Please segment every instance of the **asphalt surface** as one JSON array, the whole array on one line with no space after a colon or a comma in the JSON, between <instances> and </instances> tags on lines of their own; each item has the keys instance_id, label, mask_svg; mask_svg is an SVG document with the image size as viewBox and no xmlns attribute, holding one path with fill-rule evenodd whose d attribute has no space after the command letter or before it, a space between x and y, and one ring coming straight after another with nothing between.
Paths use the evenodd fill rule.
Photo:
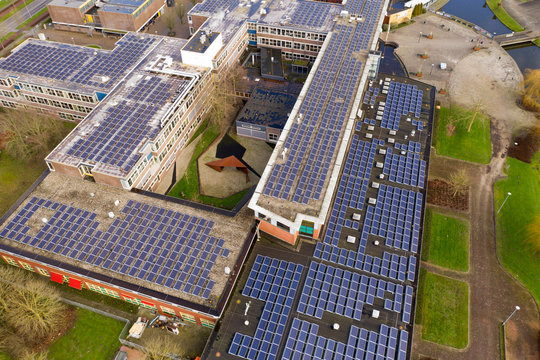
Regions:
<instances>
[{"instance_id":1,"label":"asphalt surface","mask_svg":"<svg viewBox=\"0 0 540 360\"><path fill-rule=\"evenodd\" d=\"M34 0L32 3L23 8L19 11L1 23L0 28L0 36L7 34L7 33L17 31L17 26L27 20L33 16L46 6L52 0Z\"/></svg>"}]
</instances>

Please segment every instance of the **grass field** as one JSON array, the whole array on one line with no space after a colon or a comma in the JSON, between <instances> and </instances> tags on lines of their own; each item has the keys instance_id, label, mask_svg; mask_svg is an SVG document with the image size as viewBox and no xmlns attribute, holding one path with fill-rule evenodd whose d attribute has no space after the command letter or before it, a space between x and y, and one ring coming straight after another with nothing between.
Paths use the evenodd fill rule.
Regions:
<instances>
[{"instance_id":1,"label":"grass field","mask_svg":"<svg viewBox=\"0 0 540 360\"><path fill-rule=\"evenodd\" d=\"M424 225L424 241L422 247L422 260L444 267L460 271L468 271L469 267L469 225L467 221L441 214L427 208Z\"/></svg>"},{"instance_id":2,"label":"grass field","mask_svg":"<svg viewBox=\"0 0 540 360\"><path fill-rule=\"evenodd\" d=\"M540 259L533 254L527 240L529 236L526 227L540 212L540 175L539 171L540 163L540 151L533 159L532 164L528 164L512 158L507 159L508 178L497 182L495 186L495 212L499 209L509 191L511 194L499 213L496 217L497 235L497 249L499 258L505 268L525 286L529 289L535 298L537 303L540 303L540 283L538 279L540 272Z\"/></svg>"},{"instance_id":3,"label":"grass field","mask_svg":"<svg viewBox=\"0 0 540 360\"><path fill-rule=\"evenodd\" d=\"M63 336L50 346L48 359L53 360L77 359L94 360L112 359L120 344L118 337L125 324L125 323L106 317L97 314L83 309L77 308L77 318L74 327Z\"/></svg>"},{"instance_id":4,"label":"grass field","mask_svg":"<svg viewBox=\"0 0 540 360\"><path fill-rule=\"evenodd\" d=\"M489 118L485 114L479 113L476 118L469 133L467 130L473 111L457 106L453 106L450 108L441 107L439 114L439 119L436 134L435 146L438 154L468 161L485 164L489 163L491 156L491 144ZM447 125L454 120L455 129L451 137L447 135Z\"/></svg>"},{"instance_id":5,"label":"grass field","mask_svg":"<svg viewBox=\"0 0 540 360\"><path fill-rule=\"evenodd\" d=\"M517 32L525 30L520 24L509 15L503 7L502 0L486 0L487 5L498 19L506 26L512 31ZM501 6L497 5L501 2Z\"/></svg>"},{"instance_id":6,"label":"grass field","mask_svg":"<svg viewBox=\"0 0 540 360\"><path fill-rule=\"evenodd\" d=\"M10 156L3 150L0 154L0 184L3 184L0 187L0 216L4 214L9 208L26 190L45 170L47 167L44 161L40 160L28 162L21 161Z\"/></svg>"},{"instance_id":7,"label":"grass field","mask_svg":"<svg viewBox=\"0 0 540 360\"><path fill-rule=\"evenodd\" d=\"M422 338L429 341L461 349L466 347L468 343L468 285L464 282L445 277L428 272L424 269L420 269L420 295L418 299L416 322L422 325Z\"/></svg>"},{"instance_id":8,"label":"grass field","mask_svg":"<svg viewBox=\"0 0 540 360\"><path fill-rule=\"evenodd\" d=\"M210 124L203 133L201 138L197 144L192 157L185 174L167 194L169 196L191 200L218 207L228 209L232 209L242 198L249 190L243 191L223 199L200 195L199 190L199 185L197 165L197 159L203 152L219 135L220 131L218 126Z\"/></svg>"}]
</instances>

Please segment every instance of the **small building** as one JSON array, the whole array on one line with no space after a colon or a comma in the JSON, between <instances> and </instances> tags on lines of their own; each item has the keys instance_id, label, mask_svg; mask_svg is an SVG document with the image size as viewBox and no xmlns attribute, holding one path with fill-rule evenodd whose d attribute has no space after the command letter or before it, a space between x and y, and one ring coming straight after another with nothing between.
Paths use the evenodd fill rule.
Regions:
<instances>
[{"instance_id":1,"label":"small building","mask_svg":"<svg viewBox=\"0 0 540 360\"><path fill-rule=\"evenodd\" d=\"M267 79L280 81L284 80L284 75L282 57L282 53L280 49L269 48L261 47L261 76Z\"/></svg>"},{"instance_id":2,"label":"small building","mask_svg":"<svg viewBox=\"0 0 540 360\"><path fill-rule=\"evenodd\" d=\"M251 97L246 104L236 119L236 129L238 135L255 138L272 143L276 143L297 99L297 95L282 92L273 90L263 89L259 87L254 90Z\"/></svg>"},{"instance_id":3,"label":"small building","mask_svg":"<svg viewBox=\"0 0 540 360\"><path fill-rule=\"evenodd\" d=\"M404 2L397 2L390 5L388 9L387 14L384 20L384 23L387 24L397 25L411 20L414 6L410 7L406 7Z\"/></svg>"},{"instance_id":4,"label":"small building","mask_svg":"<svg viewBox=\"0 0 540 360\"><path fill-rule=\"evenodd\" d=\"M46 6L51 17L54 27L61 30L66 30L84 32L90 31L94 29L117 32L138 31L146 25L152 18L156 17L163 8L165 4L165 0L106 0L102 1L90 0L53 0Z\"/></svg>"},{"instance_id":5,"label":"small building","mask_svg":"<svg viewBox=\"0 0 540 360\"><path fill-rule=\"evenodd\" d=\"M217 64L214 60L216 55L221 49L223 47L223 43L221 34L217 32L213 32L209 30L199 30L194 34L186 45L181 49L182 61L185 64L196 66L201 66L214 69L217 69Z\"/></svg>"}]
</instances>

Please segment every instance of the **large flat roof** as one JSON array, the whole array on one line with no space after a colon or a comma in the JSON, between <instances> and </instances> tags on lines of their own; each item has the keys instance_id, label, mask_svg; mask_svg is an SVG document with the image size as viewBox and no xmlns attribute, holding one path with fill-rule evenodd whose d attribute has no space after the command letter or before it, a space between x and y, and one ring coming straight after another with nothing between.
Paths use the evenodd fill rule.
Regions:
<instances>
[{"instance_id":1,"label":"large flat roof","mask_svg":"<svg viewBox=\"0 0 540 360\"><path fill-rule=\"evenodd\" d=\"M327 33L332 29L335 19L343 8L341 4L328 3L304 0L272 0L264 2L259 0L255 1L223 0L206 0L197 4L190 10L188 14L204 16L210 18L201 28L223 33L224 41L230 39L245 20L249 21L278 26L295 30L305 30L320 33Z\"/></svg>"},{"instance_id":2,"label":"large flat roof","mask_svg":"<svg viewBox=\"0 0 540 360\"><path fill-rule=\"evenodd\" d=\"M88 94L99 92L107 93L114 88L122 78L131 72L135 66L161 42L162 37L138 33L128 33L119 40L113 50L94 49L83 46L58 43L30 38L13 50L8 57L0 59L0 78L12 77L21 82Z\"/></svg>"},{"instance_id":3,"label":"large flat roof","mask_svg":"<svg viewBox=\"0 0 540 360\"><path fill-rule=\"evenodd\" d=\"M82 163L91 166L93 172L124 178L144 155L142 151L148 142L153 141L165 125L161 121L177 102L182 101L196 83L200 74L209 70L182 64L179 50L187 41L180 39L159 37L159 43L123 81L47 156L47 160L58 162L72 166L77 166Z\"/></svg>"},{"instance_id":4,"label":"large flat roof","mask_svg":"<svg viewBox=\"0 0 540 360\"><path fill-rule=\"evenodd\" d=\"M295 359L307 356L318 359L371 359L378 355L390 359L406 360L410 355L421 246L435 91L433 87L411 79L380 74L377 80L367 83L361 107L364 112L362 118L354 121L352 136L332 200L326 228L319 242L300 242L298 247L284 250L282 246L264 239L257 242L238 282L238 288L219 326L218 336L204 355L211 359L219 352L221 358L256 357L265 353L267 359ZM340 329L332 329L337 323Z\"/></svg>"},{"instance_id":5,"label":"large flat roof","mask_svg":"<svg viewBox=\"0 0 540 360\"><path fill-rule=\"evenodd\" d=\"M271 90L259 87L254 90L245 106L242 109L236 120L240 122L265 126L277 129L282 129L285 124L289 114L291 112L297 97L296 95Z\"/></svg>"},{"instance_id":6,"label":"large flat roof","mask_svg":"<svg viewBox=\"0 0 540 360\"><path fill-rule=\"evenodd\" d=\"M0 227L0 246L10 246L13 252L26 252L44 256L55 265L60 262L76 273L83 275L93 272L127 283L137 291L144 288L162 294L161 297L177 298L192 304L215 310L230 278L224 274L224 267L234 268L249 231L252 218L247 211L241 211L234 218L180 204L138 194L52 172L27 197Z\"/></svg>"},{"instance_id":7,"label":"large flat roof","mask_svg":"<svg viewBox=\"0 0 540 360\"><path fill-rule=\"evenodd\" d=\"M381 8L381 4L374 4L374 10L367 12L371 15L362 22L349 23L340 20L327 39L310 74L267 167L251 203L293 222L299 213L315 217L325 217L323 203L328 201L326 194L335 165L339 166L338 155L340 148L348 142L349 133L347 127L355 116L359 100L358 93L362 71L370 49Z\"/></svg>"}]
</instances>

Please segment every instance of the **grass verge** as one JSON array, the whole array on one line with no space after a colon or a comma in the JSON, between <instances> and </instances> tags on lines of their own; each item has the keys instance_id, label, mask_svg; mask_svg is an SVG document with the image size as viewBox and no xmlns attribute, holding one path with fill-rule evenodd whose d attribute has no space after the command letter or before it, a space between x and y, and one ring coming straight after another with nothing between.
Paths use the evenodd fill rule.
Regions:
<instances>
[{"instance_id":1,"label":"grass verge","mask_svg":"<svg viewBox=\"0 0 540 360\"><path fill-rule=\"evenodd\" d=\"M467 130L474 112L458 106L453 106L450 108L441 107L439 114L439 119L437 127L436 146L437 153L441 155L473 162L484 164L489 163L491 156L491 143L489 123L489 118L486 114L478 113L469 133ZM452 124L456 127L451 136L448 135L447 128L448 124Z\"/></svg>"},{"instance_id":2,"label":"grass verge","mask_svg":"<svg viewBox=\"0 0 540 360\"><path fill-rule=\"evenodd\" d=\"M502 0L486 0L487 5L498 19L507 27L512 31L517 32L525 30L521 25L508 14L502 5Z\"/></svg>"},{"instance_id":3,"label":"grass verge","mask_svg":"<svg viewBox=\"0 0 540 360\"><path fill-rule=\"evenodd\" d=\"M220 131L219 127L213 124L209 124L205 129L200 140L197 144L185 174L166 195L173 197L181 198L231 210L242 198L249 190L245 190L225 198L216 198L199 194L199 184L197 159L219 135ZM197 133L195 133L190 142L196 137ZM207 125L203 123L200 128Z\"/></svg>"},{"instance_id":4,"label":"grass verge","mask_svg":"<svg viewBox=\"0 0 540 360\"><path fill-rule=\"evenodd\" d=\"M469 270L469 225L467 221L449 216L436 212L431 209L427 209L424 224L424 241L422 247L422 260L444 267L465 272Z\"/></svg>"},{"instance_id":5,"label":"grass verge","mask_svg":"<svg viewBox=\"0 0 540 360\"><path fill-rule=\"evenodd\" d=\"M27 0L15 8L17 9L13 9L7 14L1 18L0 17L0 22L2 22L14 15L16 13L20 11L26 6L27 6L33 2L35 0Z\"/></svg>"},{"instance_id":6,"label":"grass verge","mask_svg":"<svg viewBox=\"0 0 540 360\"><path fill-rule=\"evenodd\" d=\"M421 303L420 300L417 307L422 316L417 317L417 323L422 323L422 338L432 342L461 349L466 347L468 343L468 285L464 282L427 272L425 269L421 269Z\"/></svg>"},{"instance_id":7,"label":"grass verge","mask_svg":"<svg viewBox=\"0 0 540 360\"><path fill-rule=\"evenodd\" d=\"M77 318L74 327L49 347L49 360L79 359L92 360L112 359L120 344L118 337L125 324L123 322L100 315L84 309L77 308Z\"/></svg>"},{"instance_id":8,"label":"grass verge","mask_svg":"<svg viewBox=\"0 0 540 360\"><path fill-rule=\"evenodd\" d=\"M533 44L534 44L539 47L540 47L540 38L535 39L533 42L532 40Z\"/></svg>"},{"instance_id":9,"label":"grass verge","mask_svg":"<svg viewBox=\"0 0 540 360\"><path fill-rule=\"evenodd\" d=\"M30 18L24 22L17 26L17 29L22 29L36 19L47 11L47 9L46 7L44 8Z\"/></svg>"},{"instance_id":10,"label":"grass verge","mask_svg":"<svg viewBox=\"0 0 540 360\"><path fill-rule=\"evenodd\" d=\"M507 178L499 181L495 185L495 211L501 210L496 216L497 244L497 250L500 261L507 270L527 288L531 291L537 303L540 303L540 281L537 280L540 273L540 260L534 254L528 241L529 237L527 227L540 212L540 176L539 172L540 162L540 151L534 155L531 165L512 158L507 158ZM511 194L502 208L500 208L509 191Z\"/></svg>"}]
</instances>

